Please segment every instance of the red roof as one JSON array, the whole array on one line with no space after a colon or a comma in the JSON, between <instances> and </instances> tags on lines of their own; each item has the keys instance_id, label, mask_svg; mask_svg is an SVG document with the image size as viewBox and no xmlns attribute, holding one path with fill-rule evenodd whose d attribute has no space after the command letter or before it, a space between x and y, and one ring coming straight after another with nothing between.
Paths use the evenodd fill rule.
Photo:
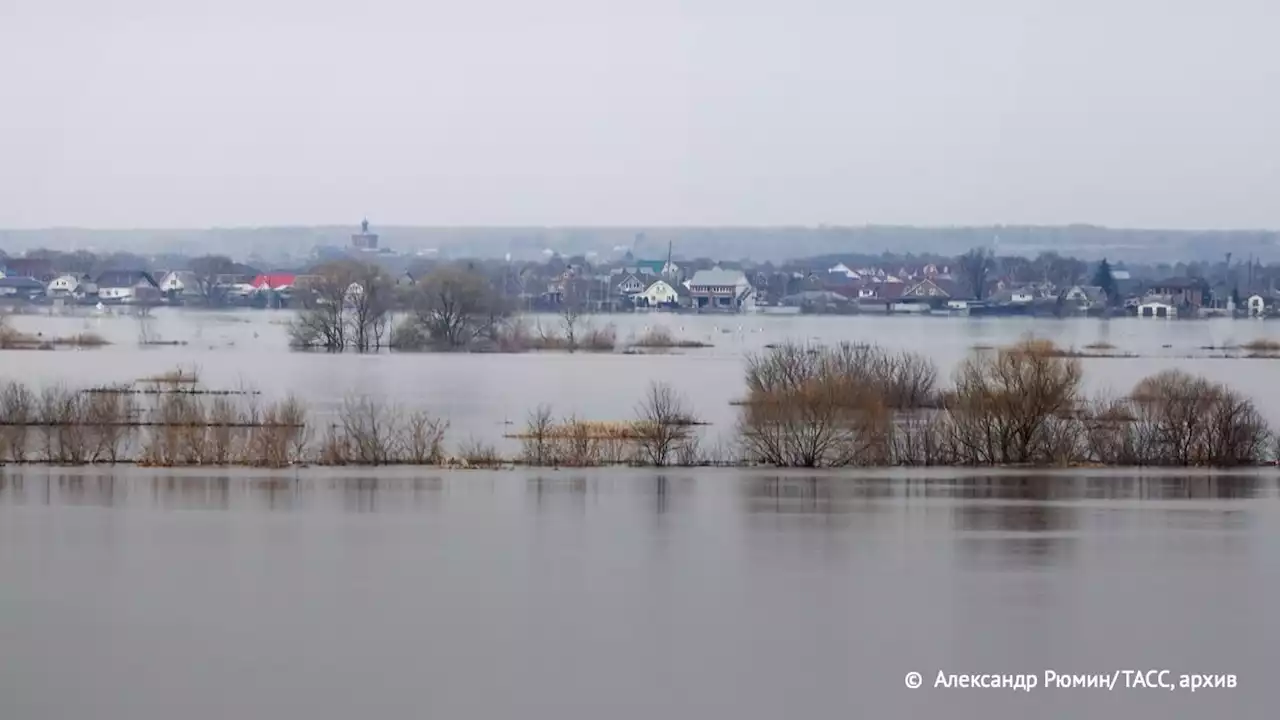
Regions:
<instances>
[{"instance_id":1,"label":"red roof","mask_svg":"<svg viewBox=\"0 0 1280 720\"><path fill-rule=\"evenodd\" d=\"M255 277L251 283L252 286L259 289L277 289L294 286L296 279L296 275L292 274L260 274Z\"/></svg>"}]
</instances>

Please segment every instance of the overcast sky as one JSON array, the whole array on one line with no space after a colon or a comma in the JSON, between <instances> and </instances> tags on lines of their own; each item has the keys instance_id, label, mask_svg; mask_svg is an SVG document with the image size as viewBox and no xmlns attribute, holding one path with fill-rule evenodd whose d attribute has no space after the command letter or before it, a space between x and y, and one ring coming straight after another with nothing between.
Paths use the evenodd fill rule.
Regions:
<instances>
[{"instance_id":1,"label":"overcast sky","mask_svg":"<svg viewBox=\"0 0 1280 720\"><path fill-rule=\"evenodd\" d=\"M234 0L194 3L182 0L0 0L0 227L180 227L353 223L366 213L375 224L553 225L1098 223L1118 226L1280 228L1280 3L1275 0Z\"/></svg>"}]
</instances>

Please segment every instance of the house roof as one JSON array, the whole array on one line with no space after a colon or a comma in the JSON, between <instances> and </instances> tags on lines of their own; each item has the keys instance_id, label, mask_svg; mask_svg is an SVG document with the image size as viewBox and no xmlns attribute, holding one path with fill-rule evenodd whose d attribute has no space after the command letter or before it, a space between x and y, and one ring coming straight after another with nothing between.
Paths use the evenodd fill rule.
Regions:
<instances>
[{"instance_id":1,"label":"house roof","mask_svg":"<svg viewBox=\"0 0 1280 720\"><path fill-rule=\"evenodd\" d=\"M149 272L137 270L115 270L103 272L99 275L95 284L100 288L118 288L133 287L143 284L147 284L158 288L158 284Z\"/></svg>"},{"instance_id":2,"label":"house roof","mask_svg":"<svg viewBox=\"0 0 1280 720\"><path fill-rule=\"evenodd\" d=\"M31 277L19 276L7 276L0 279L0 288L5 288L23 290L44 290L45 284Z\"/></svg>"},{"instance_id":3,"label":"house roof","mask_svg":"<svg viewBox=\"0 0 1280 720\"><path fill-rule=\"evenodd\" d=\"M629 284L638 284L644 287L648 287L633 274L627 273L616 281L613 286L615 290L621 290L622 286Z\"/></svg>"},{"instance_id":4,"label":"house roof","mask_svg":"<svg viewBox=\"0 0 1280 720\"><path fill-rule=\"evenodd\" d=\"M709 286L734 286L748 282L741 270L729 270L721 268L715 268L708 270L698 270L690 281L690 287Z\"/></svg>"},{"instance_id":5,"label":"house roof","mask_svg":"<svg viewBox=\"0 0 1280 720\"><path fill-rule=\"evenodd\" d=\"M278 289L295 285L298 277L294 274L280 273L273 274L257 274L249 284L256 288Z\"/></svg>"},{"instance_id":6,"label":"house roof","mask_svg":"<svg viewBox=\"0 0 1280 720\"><path fill-rule=\"evenodd\" d=\"M657 280L652 283L646 289L647 292L660 284L664 285L674 291L677 297L686 297L690 294L688 288L680 283L670 283L664 280Z\"/></svg>"},{"instance_id":7,"label":"house roof","mask_svg":"<svg viewBox=\"0 0 1280 720\"><path fill-rule=\"evenodd\" d=\"M180 270L169 273L164 279L168 279L168 276L171 275L184 286L196 286L199 282L198 277L195 272L187 270Z\"/></svg>"}]
</instances>

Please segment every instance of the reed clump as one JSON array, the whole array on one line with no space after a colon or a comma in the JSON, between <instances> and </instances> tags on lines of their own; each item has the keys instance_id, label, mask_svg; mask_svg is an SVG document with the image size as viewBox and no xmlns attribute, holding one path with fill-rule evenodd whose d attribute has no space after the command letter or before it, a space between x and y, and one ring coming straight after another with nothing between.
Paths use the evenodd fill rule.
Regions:
<instances>
[{"instance_id":1,"label":"reed clump","mask_svg":"<svg viewBox=\"0 0 1280 720\"><path fill-rule=\"evenodd\" d=\"M649 329L630 344L630 347L650 349L692 349L713 347L710 343L697 340L681 338L676 337L669 327L659 325Z\"/></svg>"},{"instance_id":2,"label":"reed clump","mask_svg":"<svg viewBox=\"0 0 1280 720\"><path fill-rule=\"evenodd\" d=\"M87 331L64 337L46 337L42 334L33 334L21 332L9 325L7 319L0 315L0 350L50 350L60 347L85 348L97 348L110 344L104 337L96 333Z\"/></svg>"},{"instance_id":3,"label":"reed clump","mask_svg":"<svg viewBox=\"0 0 1280 720\"><path fill-rule=\"evenodd\" d=\"M194 367L186 368L179 367L172 370L141 378L138 382L156 385L197 385L200 381L200 370Z\"/></svg>"}]
</instances>

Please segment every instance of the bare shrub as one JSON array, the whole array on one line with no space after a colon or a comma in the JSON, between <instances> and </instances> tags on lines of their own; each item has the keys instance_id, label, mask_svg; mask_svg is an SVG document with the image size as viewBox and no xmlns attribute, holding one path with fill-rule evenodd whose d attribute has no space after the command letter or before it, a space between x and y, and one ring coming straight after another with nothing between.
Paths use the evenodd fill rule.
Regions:
<instances>
[{"instance_id":1,"label":"bare shrub","mask_svg":"<svg viewBox=\"0 0 1280 720\"><path fill-rule=\"evenodd\" d=\"M571 416L564 424L568 431L561 436L558 451L554 453L555 463L569 467L587 467L596 466L601 463L601 446L603 439L597 434L592 432L590 425L579 421Z\"/></svg>"},{"instance_id":2,"label":"bare shrub","mask_svg":"<svg viewBox=\"0 0 1280 720\"><path fill-rule=\"evenodd\" d=\"M1069 460L1063 456L1066 431L1055 419L1075 417L1082 374L1079 360L1062 357L1052 343L1030 339L991 354L986 353L967 359L956 373L954 391L947 400L947 410L954 428L961 463L979 465L1033 463L1062 463Z\"/></svg>"},{"instance_id":3,"label":"bare shrub","mask_svg":"<svg viewBox=\"0 0 1280 720\"><path fill-rule=\"evenodd\" d=\"M1265 422L1251 400L1220 384L1176 370L1165 370L1141 381L1135 387L1129 400L1133 416L1134 458L1139 464L1189 466L1195 465L1224 467L1256 464L1263 461L1271 434Z\"/></svg>"},{"instance_id":4,"label":"bare shrub","mask_svg":"<svg viewBox=\"0 0 1280 720\"><path fill-rule=\"evenodd\" d=\"M347 398L340 414L340 423L351 462L367 465L384 465L395 461L397 457L397 427L399 418L396 410L374 402L369 397Z\"/></svg>"},{"instance_id":5,"label":"bare shrub","mask_svg":"<svg viewBox=\"0 0 1280 720\"><path fill-rule=\"evenodd\" d=\"M161 385L197 385L200 381L200 369L194 366L190 368L178 367L170 371L142 378L139 382Z\"/></svg>"},{"instance_id":6,"label":"bare shrub","mask_svg":"<svg viewBox=\"0 0 1280 720\"><path fill-rule=\"evenodd\" d=\"M8 382L0 393L0 435L6 456L11 462L18 463L26 462L28 458L28 427L36 422L37 415L37 398L29 387L17 382Z\"/></svg>"},{"instance_id":7,"label":"bare shrub","mask_svg":"<svg viewBox=\"0 0 1280 720\"><path fill-rule=\"evenodd\" d=\"M668 326L656 325L650 329L631 343L632 347L659 349L680 348L702 348L711 347L710 343L694 340L677 338Z\"/></svg>"},{"instance_id":8,"label":"bare shrub","mask_svg":"<svg viewBox=\"0 0 1280 720\"><path fill-rule=\"evenodd\" d=\"M952 441L953 431L946 413L926 411L906 413L894 421L892 431L892 464L911 466L933 466L954 464L955 448Z\"/></svg>"},{"instance_id":9,"label":"bare shrub","mask_svg":"<svg viewBox=\"0 0 1280 720\"><path fill-rule=\"evenodd\" d=\"M248 464L257 466L279 468L300 461L305 450L305 440L300 442L307 432L305 406L297 399L291 396L279 402L268 404L262 411L259 420L250 426L245 456Z\"/></svg>"},{"instance_id":10,"label":"bare shrub","mask_svg":"<svg viewBox=\"0 0 1280 720\"><path fill-rule=\"evenodd\" d=\"M132 423L136 420L133 394L123 393L93 393L88 396L85 413L91 448L90 462L108 462L114 464L120 460L133 430Z\"/></svg>"},{"instance_id":11,"label":"bare shrub","mask_svg":"<svg viewBox=\"0 0 1280 720\"><path fill-rule=\"evenodd\" d=\"M610 352L615 349L617 342L617 334L615 326L611 324L599 328L588 325L581 334L580 349L593 352Z\"/></svg>"},{"instance_id":12,"label":"bare shrub","mask_svg":"<svg viewBox=\"0 0 1280 720\"><path fill-rule=\"evenodd\" d=\"M673 455L682 444L688 442L695 422L686 407L684 400L675 390L665 383L652 383L647 391L645 399L637 409L638 458L643 463L660 467L669 464Z\"/></svg>"},{"instance_id":13,"label":"bare shrub","mask_svg":"<svg viewBox=\"0 0 1280 720\"><path fill-rule=\"evenodd\" d=\"M538 406L534 411L530 412L526 422L525 433L521 439L522 447L522 460L525 464L533 466L545 466L553 464L553 440L552 433L555 426L551 406L543 404Z\"/></svg>"},{"instance_id":14,"label":"bare shrub","mask_svg":"<svg viewBox=\"0 0 1280 720\"><path fill-rule=\"evenodd\" d=\"M424 412L415 412L408 415L405 424L402 444L403 454L402 461L418 465L433 465L440 464L443 458L443 448L448 422L434 417Z\"/></svg>"},{"instance_id":15,"label":"bare shrub","mask_svg":"<svg viewBox=\"0 0 1280 720\"><path fill-rule=\"evenodd\" d=\"M1087 458L1092 462L1105 465L1141 465L1133 408L1128 400L1103 397L1093 401L1083 417Z\"/></svg>"},{"instance_id":16,"label":"bare shrub","mask_svg":"<svg viewBox=\"0 0 1280 720\"><path fill-rule=\"evenodd\" d=\"M811 347L785 343L748 358L746 375L748 392L739 421L739 437L747 457L753 462L790 467L836 467L857 464L883 464L888 462L891 417L887 403L891 365L883 352L870 346L845 344L833 347Z\"/></svg>"},{"instance_id":17,"label":"bare shrub","mask_svg":"<svg viewBox=\"0 0 1280 720\"><path fill-rule=\"evenodd\" d=\"M459 456L469 467L488 468L497 467L502 463L495 446L473 438L459 446Z\"/></svg>"}]
</instances>

